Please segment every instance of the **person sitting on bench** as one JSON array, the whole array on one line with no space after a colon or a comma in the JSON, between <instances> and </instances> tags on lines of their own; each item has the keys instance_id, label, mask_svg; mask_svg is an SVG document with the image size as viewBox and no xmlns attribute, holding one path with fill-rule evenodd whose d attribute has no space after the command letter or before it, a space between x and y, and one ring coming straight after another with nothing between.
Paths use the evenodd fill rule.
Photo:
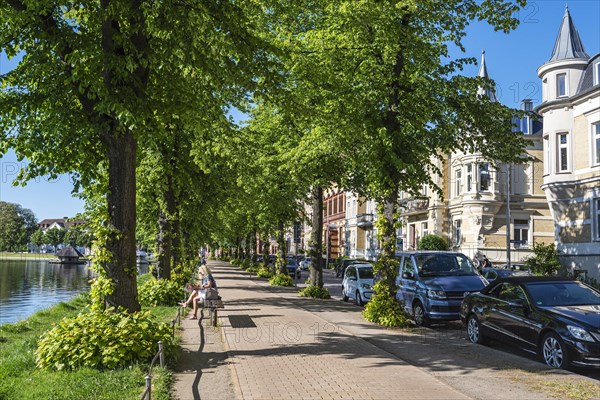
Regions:
<instances>
[{"instance_id":1,"label":"person sitting on bench","mask_svg":"<svg viewBox=\"0 0 600 400\"><path fill-rule=\"evenodd\" d=\"M201 265L199 269L199 278L202 280L202 284L195 287L194 290L186 302L180 304L185 307L191 302L193 306L193 316L189 319L197 319L197 315L198 305L200 302L204 303L206 294L206 289L211 287L215 288L217 287L216 282L213 277L209 268L205 265Z\"/></svg>"}]
</instances>

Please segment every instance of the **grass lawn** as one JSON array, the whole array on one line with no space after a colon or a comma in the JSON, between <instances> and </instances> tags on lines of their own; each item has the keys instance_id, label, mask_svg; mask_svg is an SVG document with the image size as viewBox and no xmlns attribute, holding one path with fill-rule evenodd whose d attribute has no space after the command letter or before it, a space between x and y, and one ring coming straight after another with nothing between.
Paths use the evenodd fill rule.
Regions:
<instances>
[{"instance_id":1,"label":"grass lawn","mask_svg":"<svg viewBox=\"0 0 600 400\"><path fill-rule=\"evenodd\" d=\"M32 259L55 259L57 255L50 253L24 253L4 252L0 252L0 260L5 259L15 260Z\"/></svg>"},{"instance_id":2,"label":"grass lawn","mask_svg":"<svg viewBox=\"0 0 600 400\"><path fill-rule=\"evenodd\" d=\"M108 400L139 399L145 388L145 378L149 364L141 364L122 369L101 371L93 369L80 369L72 372L40 370L36 367L34 353L40 336L63 318L75 316L84 309L88 302L88 293L79 296L69 302L63 303L37 313L26 320L13 324L0 325L0 400L25 399L104 399ZM168 370L158 367L153 370L152 398L166 400L170 398L169 391L172 376ZM151 311L158 321L170 321L176 313L176 307L157 307ZM166 360L173 363L177 360Z\"/></svg>"}]
</instances>

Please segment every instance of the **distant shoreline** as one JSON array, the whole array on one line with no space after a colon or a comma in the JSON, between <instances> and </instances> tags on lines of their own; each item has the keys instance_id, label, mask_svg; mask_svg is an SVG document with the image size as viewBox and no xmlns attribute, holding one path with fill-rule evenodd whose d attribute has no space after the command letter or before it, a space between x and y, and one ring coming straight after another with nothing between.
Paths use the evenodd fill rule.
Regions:
<instances>
[{"instance_id":1,"label":"distant shoreline","mask_svg":"<svg viewBox=\"0 0 600 400\"><path fill-rule=\"evenodd\" d=\"M26 260L33 260L46 261L54 259L57 259L56 255L52 254L38 253L14 253L0 252L0 261L5 260L15 261Z\"/></svg>"}]
</instances>

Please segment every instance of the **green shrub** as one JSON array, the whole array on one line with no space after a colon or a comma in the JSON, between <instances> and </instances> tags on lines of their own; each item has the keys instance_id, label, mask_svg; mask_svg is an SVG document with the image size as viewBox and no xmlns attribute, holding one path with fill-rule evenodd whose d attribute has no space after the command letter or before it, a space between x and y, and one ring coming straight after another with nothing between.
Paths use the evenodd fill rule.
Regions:
<instances>
[{"instance_id":1,"label":"green shrub","mask_svg":"<svg viewBox=\"0 0 600 400\"><path fill-rule=\"evenodd\" d=\"M273 275L270 269L269 268L261 267L260 267L257 271L256 273L258 277L264 278L268 278L269 279L273 277Z\"/></svg>"},{"instance_id":2,"label":"green shrub","mask_svg":"<svg viewBox=\"0 0 600 400\"><path fill-rule=\"evenodd\" d=\"M299 295L303 297L309 297L321 299L329 299L330 295L328 289L324 288L319 288L318 286L312 285L308 285L307 287L299 291Z\"/></svg>"},{"instance_id":3,"label":"green shrub","mask_svg":"<svg viewBox=\"0 0 600 400\"><path fill-rule=\"evenodd\" d=\"M286 274L278 274L274 276L269 280L270 285L275 286L285 286L289 287L293 286L293 281L292 277Z\"/></svg>"},{"instance_id":4,"label":"green shrub","mask_svg":"<svg viewBox=\"0 0 600 400\"><path fill-rule=\"evenodd\" d=\"M533 248L534 255L526 258L525 263L526 267L530 269L534 274L551 276L556 274L561 267L559 260L559 253L553 243L548 244L540 243L534 243Z\"/></svg>"},{"instance_id":5,"label":"green shrub","mask_svg":"<svg viewBox=\"0 0 600 400\"><path fill-rule=\"evenodd\" d=\"M158 280L153 277L138 287L138 293L140 304L144 307L161 306L173 306L186 297L183 285L175 281L162 279Z\"/></svg>"},{"instance_id":6,"label":"green shrub","mask_svg":"<svg viewBox=\"0 0 600 400\"><path fill-rule=\"evenodd\" d=\"M372 297L371 301L367 303L362 312L365 319L383 326L394 327L405 327L410 325L410 320L404 311L401 303L396 299L394 294L390 293L389 289L383 281L378 281L374 287L375 292Z\"/></svg>"},{"instance_id":7,"label":"green shrub","mask_svg":"<svg viewBox=\"0 0 600 400\"><path fill-rule=\"evenodd\" d=\"M448 250L448 243L446 239L441 236L433 234L426 234L419 240L418 245L419 250L439 250L441 251Z\"/></svg>"},{"instance_id":8,"label":"green shrub","mask_svg":"<svg viewBox=\"0 0 600 400\"><path fill-rule=\"evenodd\" d=\"M138 361L147 362L156 354L158 341L163 341L166 351L169 355L173 353L174 347L171 337L171 330L168 324L155 322L150 316L149 312L141 312L130 314L123 312L115 312L111 309L104 311L94 311L80 314L76 317L63 319L57 326L42 335L35 353L37 366L44 369L71 370L83 367L87 367L99 369L113 369L131 364Z\"/></svg>"}]
</instances>

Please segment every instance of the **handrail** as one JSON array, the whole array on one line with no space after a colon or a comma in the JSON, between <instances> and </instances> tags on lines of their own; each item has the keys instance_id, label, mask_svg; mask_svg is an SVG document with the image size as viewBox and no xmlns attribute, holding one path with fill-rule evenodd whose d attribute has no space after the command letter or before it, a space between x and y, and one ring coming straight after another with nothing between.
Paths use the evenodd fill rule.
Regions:
<instances>
[{"instance_id":1,"label":"handrail","mask_svg":"<svg viewBox=\"0 0 600 400\"><path fill-rule=\"evenodd\" d=\"M161 368L164 368L165 363L163 342L159 340L158 345L159 350L155 355L150 363L148 375L145 376L145 380L146 384L145 389L140 399L141 400L151 400L152 373L152 369L158 358ZM172 336L174 339L175 331L175 324L181 325L181 319L182 311L183 307L178 307L176 317L171 321L172 325Z\"/></svg>"}]
</instances>

